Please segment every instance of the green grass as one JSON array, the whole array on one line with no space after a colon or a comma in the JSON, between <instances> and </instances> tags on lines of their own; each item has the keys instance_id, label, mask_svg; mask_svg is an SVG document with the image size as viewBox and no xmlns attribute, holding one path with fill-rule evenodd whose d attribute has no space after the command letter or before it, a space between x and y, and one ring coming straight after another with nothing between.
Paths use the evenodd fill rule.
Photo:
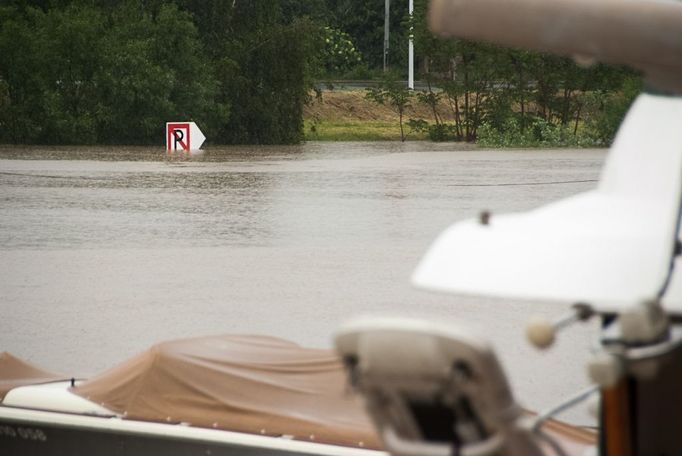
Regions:
<instances>
[{"instance_id":1,"label":"green grass","mask_svg":"<svg viewBox=\"0 0 682 456\"><path fill-rule=\"evenodd\" d=\"M400 128L398 122L368 121L320 121L314 122L310 120L305 120L304 124L306 141L400 141ZM408 140L422 140L427 139L425 134L410 131L408 127L404 125Z\"/></svg>"}]
</instances>

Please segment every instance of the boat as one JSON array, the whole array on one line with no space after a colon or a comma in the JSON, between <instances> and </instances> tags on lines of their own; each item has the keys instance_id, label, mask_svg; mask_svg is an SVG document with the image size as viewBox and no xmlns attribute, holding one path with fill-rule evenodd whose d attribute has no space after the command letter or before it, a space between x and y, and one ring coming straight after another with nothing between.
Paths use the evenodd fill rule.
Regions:
<instances>
[{"instance_id":1,"label":"boat","mask_svg":"<svg viewBox=\"0 0 682 456\"><path fill-rule=\"evenodd\" d=\"M369 420L357 398L346 394L345 377L339 360L333 351L303 348L291 342L271 337L229 335L204 337L163 342L90 379L73 379L38 368L7 354L0 357L0 392L3 396L0 408L0 447L5 455L72 455L227 454L306 454L348 456L377 454L380 444Z\"/></svg>"},{"instance_id":2,"label":"boat","mask_svg":"<svg viewBox=\"0 0 682 456\"><path fill-rule=\"evenodd\" d=\"M679 270L682 171L682 3L660 0L623 1L617 0L515 0L513 10L505 0L432 0L432 29L443 34L577 56L581 62L596 60L630 65L643 71L650 89L636 100L620 129L595 190L521 214L481 214L480 218L456 223L435 241L415 271L413 282L418 287L441 292L548 300L567 310L553 319L539 318L528 321L528 340L542 350L552 345L559 332L576 323L596 319L601 329L596 352L585 368L594 385L538 414L529 413L517 402L492 347L481 337L455 325L402 319L361 319L344 324L335 336L336 351L302 348L288 341L260 336L219 336L162 343L91 379L77 379L40 369L6 354L0 358L0 450L7 455L267 454L445 456L583 454L617 455L682 454L677 425L682 419L682 274ZM589 397L599 397L598 430L583 429L553 420L558 413Z\"/></svg>"},{"instance_id":3,"label":"boat","mask_svg":"<svg viewBox=\"0 0 682 456\"><path fill-rule=\"evenodd\" d=\"M44 370L5 353L0 358L0 446L3 455L125 455L174 454L229 455L243 454L276 455L307 454L337 456L365 456L384 455L383 446L359 397L349 394L341 358L332 350L304 348L285 340L271 337L246 335L223 335L162 342L110 369L89 379L77 379ZM555 432L564 440L582 447L590 444L590 435L571 435L571 427L555 423Z\"/></svg>"}]
</instances>

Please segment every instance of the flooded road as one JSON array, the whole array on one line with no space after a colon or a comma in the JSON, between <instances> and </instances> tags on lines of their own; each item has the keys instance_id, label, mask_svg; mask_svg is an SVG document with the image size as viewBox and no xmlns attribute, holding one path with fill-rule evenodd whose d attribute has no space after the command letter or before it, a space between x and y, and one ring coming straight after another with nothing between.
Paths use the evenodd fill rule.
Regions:
<instances>
[{"instance_id":1,"label":"flooded road","mask_svg":"<svg viewBox=\"0 0 682 456\"><path fill-rule=\"evenodd\" d=\"M214 149L190 159L167 159L159 149L0 148L0 347L44 367L76 376L88 376L116 363L161 340L224 333L264 334L288 338L306 346L329 347L334 329L355 315L399 315L451 321L476 328L492 339L524 405L533 409L544 408L586 385L585 363L592 329L578 326L562 334L556 348L543 354L527 346L523 337L525 322L530 314L560 315L564 309L551 304L441 295L411 288L409 278L420 257L437 234L453 222L477 215L482 209L500 212L524 210L594 187L606 152L601 150L500 151L454 150L454 145L421 143L309 143L301 146ZM581 413L572 413L572 420L585 421Z\"/></svg>"}]
</instances>

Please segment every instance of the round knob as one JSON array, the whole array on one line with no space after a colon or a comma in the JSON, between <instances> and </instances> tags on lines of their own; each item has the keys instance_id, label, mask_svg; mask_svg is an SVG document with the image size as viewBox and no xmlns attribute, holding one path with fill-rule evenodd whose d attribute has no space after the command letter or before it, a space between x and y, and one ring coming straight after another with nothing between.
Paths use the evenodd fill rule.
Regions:
<instances>
[{"instance_id":1,"label":"round knob","mask_svg":"<svg viewBox=\"0 0 682 456\"><path fill-rule=\"evenodd\" d=\"M528 322L526 330L526 334L529 341L538 348L544 349L552 345L555 339L555 333L556 333L554 325L550 321L543 317L539 316L533 316Z\"/></svg>"},{"instance_id":2,"label":"round knob","mask_svg":"<svg viewBox=\"0 0 682 456\"><path fill-rule=\"evenodd\" d=\"M602 388L610 388L615 386L625 374L625 370L622 361L617 357L608 353L602 352L594 355L588 362L588 374L593 383Z\"/></svg>"}]
</instances>

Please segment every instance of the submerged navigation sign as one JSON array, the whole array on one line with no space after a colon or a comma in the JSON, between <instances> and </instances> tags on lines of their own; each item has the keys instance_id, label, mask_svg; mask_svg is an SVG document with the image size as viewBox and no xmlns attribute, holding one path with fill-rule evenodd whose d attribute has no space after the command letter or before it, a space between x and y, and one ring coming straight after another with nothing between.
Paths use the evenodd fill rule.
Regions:
<instances>
[{"instance_id":1,"label":"submerged navigation sign","mask_svg":"<svg viewBox=\"0 0 682 456\"><path fill-rule=\"evenodd\" d=\"M206 138L205 137L197 125L193 122L166 122L166 151L194 151L199 150Z\"/></svg>"}]
</instances>

